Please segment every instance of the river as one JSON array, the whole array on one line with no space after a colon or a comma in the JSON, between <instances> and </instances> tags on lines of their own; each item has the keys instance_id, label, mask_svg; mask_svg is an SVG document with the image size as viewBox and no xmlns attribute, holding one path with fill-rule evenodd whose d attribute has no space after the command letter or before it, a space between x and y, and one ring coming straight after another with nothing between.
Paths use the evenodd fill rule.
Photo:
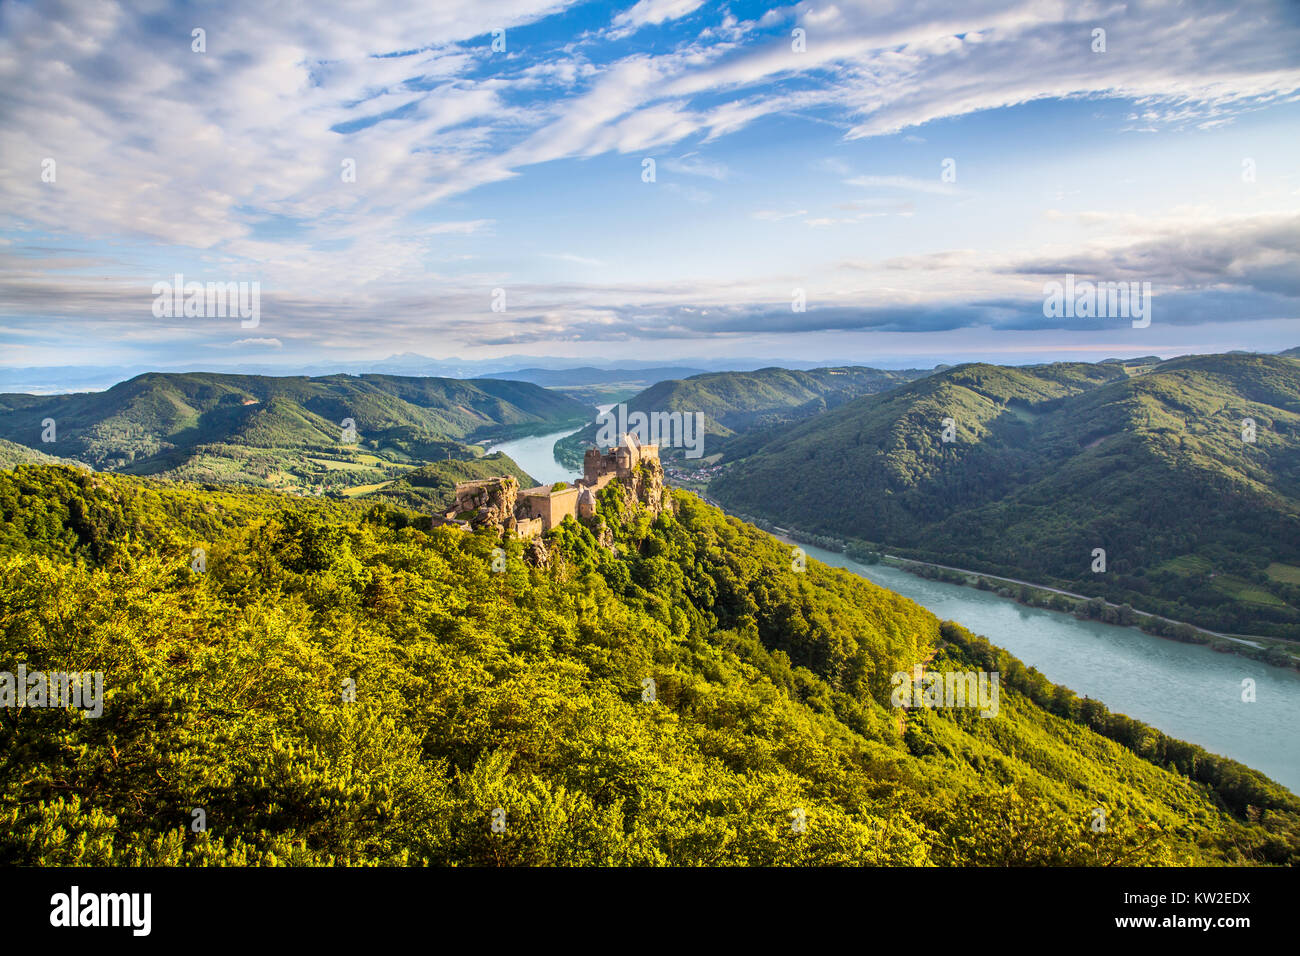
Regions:
<instances>
[{"instance_id":1,"label":"river","mask_svg":"<svg viewBox=\"0 0 1300 956\"><path fill-rule=\"evenodd\" d=\"M551 484L561 481L570 481L581 475L580 471L572 470L555 459L553 448L556 442L580 429L513 440L489 446L484 450L488 453L502 452L511 458L526 472L541 484Z\"/></svg>"},{"instance_id":2,"label":"river","mask_svg":"<svg viewBox=\"0 0 1300 956\"><path fill-rule=\"evenodd\" d=\"M1149 635L1137 629L1080 620L1067 613L1032 608L978 589L925 579L886 565L862 565L842 555L808 545L800 545L810 557L849 570L918 603L942 619L956 621L1033 666L1051 680L1176 737L1247 764L1300 794L1300 747L1295 740L1300 725L1300 672ZM553 444L572 431L505 442L490 449L504 452L541 483L573 479L574 473L554 459ZM1248 678L1255 682L1255 702L1242 702L1242 681Z\"/></svg>"}]
</instances>

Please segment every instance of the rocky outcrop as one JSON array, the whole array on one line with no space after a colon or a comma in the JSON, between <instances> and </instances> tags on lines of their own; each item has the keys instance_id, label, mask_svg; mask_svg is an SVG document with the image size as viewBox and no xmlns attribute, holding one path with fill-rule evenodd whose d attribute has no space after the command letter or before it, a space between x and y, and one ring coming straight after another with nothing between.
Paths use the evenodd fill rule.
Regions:
<instances>
[{"instance_id":1,"label":"rocky outcrop","mask_svg":"<svg viewBox=\"0 0 1300 956\"><path fill-rule=\"evenodd\" d=\"M531 540L556 527L569 516L575 518L593 529L606 547L612 546L612 538L599 513L598 495L602 489L615 482L623 502L629 506L636 504L657 516L671 505L671 497L665 489L663 468L655 445L643 445L629 433L622 444L608 452L591 449L586 460L585 477L572 486L562 482L521 491L515 478L504 476L457 484L454 507L443 516L433 518L434 525L451 524L470 530L486 528ZM540 561L549 561L544 548L536 557Z\"/></svg>"},{"instance_id":2,"label":"rocky outcrop","mask_svg":"<svg viewBox=\"0 0 1300 956\"><path fill-rule=\"evenodd\" d=\"M472 528L492 527L500 531L513 531L516 526L515 514L519 488L517 480L511 475L457 484L455 505L453 509L455 518L468 519Z\"/></svg>"},{"instance_id":3,"label":"rocky outcrop","mask_svg":"<svg viewBox=\"0 0 1300 956\"><path fill-rule=\"evenodd\" d=\"M551 554L544 540L539 537L530 541L525 552L525 560L534 567L545 569L550 567L551 561Z\"/></svg>"},{"instance_id":4,"label":"rocky outcrop","mask_svg":"<svg viewBox=\"0 0 1300 956\"><path fill-rule=\"evenodd\" d=\"M669 499L665 489L663 467L657 457L641 461L630 480L630 489L636 500L657 517L667 506Z\"/></svg>"}]
</instances>

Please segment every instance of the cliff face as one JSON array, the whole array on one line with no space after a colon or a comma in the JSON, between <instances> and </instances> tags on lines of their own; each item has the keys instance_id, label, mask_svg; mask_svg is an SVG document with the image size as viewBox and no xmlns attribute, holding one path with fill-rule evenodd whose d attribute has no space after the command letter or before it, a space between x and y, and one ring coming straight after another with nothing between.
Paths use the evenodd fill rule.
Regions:
<instances>
[{"instance_id":1,"label":"cliff face","mask_svg":"<svg viewBox=\"0 0 1300 956\"><path fill-rule=\"evenodd\" d=\"M456 506L458 512L477 511L470 520L472 528L491 526L501 530L512 530L516 523L514 517L519 488L517 480L509 475L475 484L469 493L458 495Z\"/></svg>"},{"instance_id":2,"label":"cliff face","mask_svg":"<svg viewBox=\"0 0 1300 956\"><path fill-rule=\"evenodd\" d=\"M638 467L631 480L631 490L636 499L656 516L663 511L667 504L664 482L664 470L658 458L644 460Z\"/></svg>"},{"instance_id":3,"label":"cliff face","mask_svg":"<svg viewBox=\"0 0 1300 956\"><path fill-rule=\"evenodd\" d=\"M616 478L610 485L618 488L624 502L630 506L634 501L656 517L671 505L671 496L667 493L664 482L664 470L658 459L649 459L639 464L630 476ZM602 520L598 516L595 520L595 526L599 537Z\"/></svg>"}]
</instances>

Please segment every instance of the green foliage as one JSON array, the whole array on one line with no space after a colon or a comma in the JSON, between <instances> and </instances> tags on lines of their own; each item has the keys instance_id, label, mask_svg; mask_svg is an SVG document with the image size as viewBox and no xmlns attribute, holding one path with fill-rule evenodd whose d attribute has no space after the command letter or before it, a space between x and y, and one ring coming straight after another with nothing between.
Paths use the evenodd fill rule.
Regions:
<instances>
[{"instance_id":1,"label":"green foliage","mask_svg":"<svg viewBox=\"0 0 1300 956\"><path fill-rule=\"evenodd\" d=\"M433 513L442 513L454 503L456 483L507 475L515 478L523 488L532 487L537 482L504 453L497 452L477 458L434 462L404 473L402 477L365 496L367 501L379 500L403 507Z\"/></svg>"},{"instance_id":2,"label":"green foliage","mask_svg":"<svg viewBox=\"0 0 1300 956\"><path fill-rule=\"evenodd\" d=\"M1271 356L1236 354L1186 357L1150 366L1059 364L1025 368L970 365L952 369L730 448L728 469L712 481L708 492L730 508L809 532L859 540L863 547L1065 588L1220 631L1288 637L1300 626L1300 586L1268 571L1271 565L1300 565L1300 363ZM1092 549L1106 549L1106 574L1092 572ZM1243 418L1256 421L1256 441L1242 441ZM956 441L942 441L943 420L954 419Z\"/></svg>"},{"instance_id":3,"label":"green foliage","mask_svg":"<svg viewBox=\"0 0 1300 956\"><path fill-rule=\"evenodd\" d=\"M65 464L78 467L78 463L6 440L0 438L0 468L11 468L20 464Z\"/></svg>"},{"instance_id":4,"label":"green foliage","mask_svg":"<svg viewBox=\"0 0 1300 956\"><path fill-rule=\"evenodd\" d=\"M722 451L734 437L745 433L766 430L786 423L815 416L861 395L878 392L929 373L922 370L889 371L862 367L840 367L804 371L770 367L752 372L727 372L699 374L685 379L658 382L627 401L628 414L639 411L648 414L658 412L704 415L705 447L709 456ZM584 429L556 443L557 458L580 466L585 449L596 443L599 426L590 423ZM675 454L670 447L660 450L665 457Z\"/></svg>"},{"instance_id":5,"label":"green foliage","mask_svg":"<svg viewBox=\"0 0 1300 956\"><path fill-rule=\"evenodd\" d=\"M1008 679L995 720L963 710L902 712L890 706L891 674L921 661L967 668L996 652L895 594L813 560L799 573L778 541L681 492L669 512L651 516L615 482L601 491L592 528L569 518L548 537L544 564L520 541L437 528L392 505L305 501L254 489L238 493L27 465L0 477L7 532L0 542L0 670L104 671L107 700L100 718L65 709L0 708L0 861L7 864L244 865L652 865L1237 863L1296 859L1294 797L1226 760L1212 780L1187 768L1167 738L1147 760L1149 730L1122 745L1107 735L1110 717L1079 710L1033 673ZM1110 830L1098 835L1087 826L1097 805L1107 807ZM191 569L190 549L207 548L206 572ZM190 829L196 807L206 811L206 832ZM496 547L506 550L505 571L493 571ZM1243 777L1233 800L1229 770Z\"/></svg>"},{"instance_id":6,"label":"green foliage","mask_svg":"<svg viewBox=\"0 0 1300 956\"><path fill-rule=\"evenodd\" d=\"M334 375L315 378L195 373L148 373L99 393L44 396L0 394L0 438L87 462L98 469L205 482L241 482L273 487L338 489L400 476L402 468L415 462L474 457L463 442L519 436L581 423L587 419L586 406L565 396L522 381ZM43 446L41 422L50 417L57 423L57 442ZM344 420L354 423L356 443L344 443Z\"/></svg>"}]
</instances>

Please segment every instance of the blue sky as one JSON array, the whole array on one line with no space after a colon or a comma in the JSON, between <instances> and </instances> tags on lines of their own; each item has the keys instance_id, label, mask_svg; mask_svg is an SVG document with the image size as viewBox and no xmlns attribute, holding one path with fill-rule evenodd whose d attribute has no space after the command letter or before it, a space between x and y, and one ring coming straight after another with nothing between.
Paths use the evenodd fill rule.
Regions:
<instances>
[{"instance_id":1,"label":"blue sky","mask_svg":"<svg viewBox=\"0 0 1300 956\"><path fill-rule=\"evenodd\" d=\"M437 357L572 356L585 362L757 358L896 364L983 359L1018 362L1300 346L1300 8L1288 2L850 2L771 5L664 0L609 4L526 0L310 5L310 16L257 2L41 4L17 1L0 9L0 365L247 363L370 360L407 351ZM1155 294L1151 324L1043 317L1043 284L1070 272L1099 281L1150 281ZM262 318L254 331L229 318L155 318L152 285L180 273L188 280L260 282ZM505 289L506 311L492 312L493 290ZM355 161L355 183L339 175L343 161ZM192 50L194 28L204 29L205 50ZM806 311L791 310L795 289L807 297Z\"/></svg>"}]
</instances>

